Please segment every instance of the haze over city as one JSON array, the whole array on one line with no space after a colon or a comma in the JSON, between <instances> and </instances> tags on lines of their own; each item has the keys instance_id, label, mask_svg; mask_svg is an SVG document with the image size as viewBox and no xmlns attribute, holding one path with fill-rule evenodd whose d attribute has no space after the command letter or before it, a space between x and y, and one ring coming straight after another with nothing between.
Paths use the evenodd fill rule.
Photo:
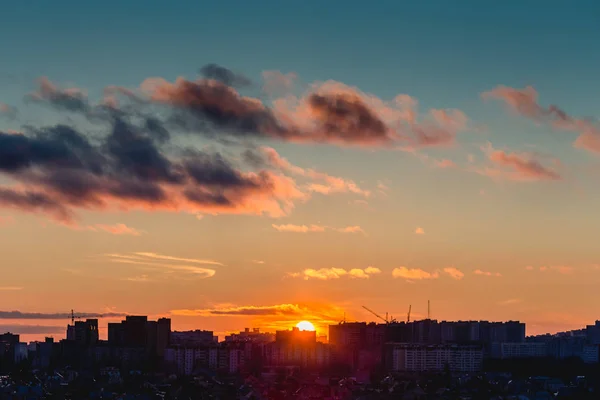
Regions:
<instances>
[{"instance_id":1,"label":"haze over city","mask_svg":"<svg viewBox=\"0 0 600 400\"><path fill-rule=\"evenodd\" d=\"M598 318L600 267L597 247L600 133L598 102L600 55L595 51L600 33L597 2L522 4L519 12L505 3L455 2L382 2L374 9L361 2L258 2L213 3L181 1L176 4L108 0L96 4L68 1L39 3L33 13L23 1L2 5L0 21L0 129L0 331L18 332L26 341L63 336L72 311L83 318L99 318L100 338L107 338L107 324L135 314L171 318L172 330L209 329L221 337L250 326L269 332L298 325L328 335L328 326L343 321L375 321L375 317L361 306L405 320L410 305L414 320L430 317L440 320L518 320L527 323L527 335L578 329Z\"/></svg>"}]
</instances>

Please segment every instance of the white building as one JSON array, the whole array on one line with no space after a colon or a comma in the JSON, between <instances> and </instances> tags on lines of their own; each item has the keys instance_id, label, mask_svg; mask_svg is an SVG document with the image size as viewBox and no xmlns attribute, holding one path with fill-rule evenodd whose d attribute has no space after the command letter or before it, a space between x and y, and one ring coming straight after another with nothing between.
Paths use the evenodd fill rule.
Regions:
<instances>
[{"instance_id":1,"label":"white building","mask_svg":"<svg viewBox=\"0 0 600 400\"><path fill-rule=\"evenodd\" d=\"M447 367L450 371L463 372L475 372L480 370L482 366L483 356L483 351L481 347L477 346L444 345L403 344L391 344L391 364L390 366L393 371L444 371Z\"/></svg>"}]
</instances>

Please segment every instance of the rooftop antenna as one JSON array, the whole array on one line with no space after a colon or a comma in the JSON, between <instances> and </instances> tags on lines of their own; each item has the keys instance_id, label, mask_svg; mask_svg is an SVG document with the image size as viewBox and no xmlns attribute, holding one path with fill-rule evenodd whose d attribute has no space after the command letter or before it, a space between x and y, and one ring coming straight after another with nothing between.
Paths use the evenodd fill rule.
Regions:
<instances>
[{"instance_id":1,"label":"rooftop antenna","mask_svg":"<svg viewBox=\"0 0 600 400\"><path fill-rule=\"evenodd\" d=\"M430 300L428 300L428 317L426 318L431 319L430 304Z\"/></svg>"}]
</instances>

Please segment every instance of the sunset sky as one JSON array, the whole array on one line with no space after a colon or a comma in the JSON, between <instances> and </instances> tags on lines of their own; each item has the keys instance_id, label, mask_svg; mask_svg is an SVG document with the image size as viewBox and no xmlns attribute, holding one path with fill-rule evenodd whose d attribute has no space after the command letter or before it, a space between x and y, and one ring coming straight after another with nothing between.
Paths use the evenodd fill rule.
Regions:
<instances>
[{"instance_id":1,"label":"sunset sky","mask_svg":"<svg viewBox=\"0 0 600 400\"><path fill-rule=\"evenodd\" d=\"M171 317L174 329L211 329L220 335L246 327L289 328L303 319L314 323L319 334L326 334L328 324L346 320L375 320L361 305L403 320L412 303L413 319L426 318L428 299L434 319L517 319L527 323L527 334L578 328L598 318L600 274L600 184L600 52L599 2L579 0L576 8L562 1L533 2L427 1L332 2L314 1L208 2L84 1L7 2L0 13L0 329L23 333L24 340L64 336L68 313L103 315L101 336L105 336L107 321L128 314Z\"/></svg>"}]
</instances>

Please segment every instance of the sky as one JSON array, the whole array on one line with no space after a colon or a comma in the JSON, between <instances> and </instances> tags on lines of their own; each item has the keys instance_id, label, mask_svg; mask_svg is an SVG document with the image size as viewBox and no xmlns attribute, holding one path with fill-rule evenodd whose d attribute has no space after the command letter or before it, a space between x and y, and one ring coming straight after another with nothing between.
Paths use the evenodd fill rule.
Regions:
<instances>
[{"instance_id":1,"label":"sky","mask_svg":"<svg viewBox=\"0 0 600 400\"><path fill-rule=\"evenodd\" d=\"M0 26L0 331L20 332L26 341L46 336L63 337L71 308L81 316L101 316L101 337L106 335L106 323L133 314L172 318L174 329L210 329L221 335L248 327L286 329L305 319L314 323L320 335L338 321L377 320L361 306L404 320L410 304L413 319L426 318L429 299L432 319L524 320L528 335L579 328L598 318L600 263L597 242L600 214L596 212L600 178L599 68L600 6L596 1L579 0L576 8L561 1L482 3L478 1L360 2L215 2L180 1L176 3L107 0L95 4L61 0L16 2L3 5Z\"/></svg>"}]
</instances>

